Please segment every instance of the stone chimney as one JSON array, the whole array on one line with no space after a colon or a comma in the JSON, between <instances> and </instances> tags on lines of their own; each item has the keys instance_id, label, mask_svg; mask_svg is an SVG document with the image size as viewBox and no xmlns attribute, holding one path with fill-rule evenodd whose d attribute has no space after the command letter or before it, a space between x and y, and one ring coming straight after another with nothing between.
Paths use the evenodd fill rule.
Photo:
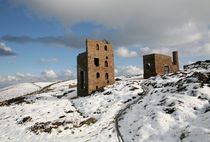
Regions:
<instances>
[{"instance_id":1,"label":"stone chimney","mask_svg":"<svg viewBox=\"0 0 210 142\"><path fill-rule=\"evenodd\" d=\"M179 66L178 53L178 51L173 51L173 64Z\"/></svg>"}]
</instances>

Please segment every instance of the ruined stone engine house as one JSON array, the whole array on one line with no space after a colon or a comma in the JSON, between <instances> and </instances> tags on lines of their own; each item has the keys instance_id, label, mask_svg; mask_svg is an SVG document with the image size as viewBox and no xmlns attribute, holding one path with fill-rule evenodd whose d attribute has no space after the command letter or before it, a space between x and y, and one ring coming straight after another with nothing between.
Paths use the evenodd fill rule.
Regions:
<instances>
[{"instance_id":1,"label":"ruined stone engine house","mask_svg":"<svg viewBox=\"0 0 210 142\"><path fill-rule=\"evenodd\" d=\"M144 76L145 80L146 79L152 76L161 75L168 73L175 72L179 70L179 66L178 53L179 52L175 51L173 53L173 63L171 57L169 56L158 54L154 54L144 55L143 58Z\"/></svg>"},{"instance_id":2,"label":"ruined stone engine house","mask_svg":"<svg viewBox=\"0 0 210 142\"><path fill-rule=\"evenodd\" d=\"M111 44L107 41L98 41L90 39L86 39L86 52L80 53L77 57L77 90L78 96L84 96L89 95L93 92L107 85L114 84L115 81L114 76L114 60L113 49L113 45Z\"/></svg>"}]
</instances>

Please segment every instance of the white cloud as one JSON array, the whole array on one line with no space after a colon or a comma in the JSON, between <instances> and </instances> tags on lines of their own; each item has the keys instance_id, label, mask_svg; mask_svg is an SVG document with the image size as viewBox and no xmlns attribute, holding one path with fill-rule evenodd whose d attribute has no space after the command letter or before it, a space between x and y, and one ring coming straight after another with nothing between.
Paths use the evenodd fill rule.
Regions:
<instances>
[{"instance_id":1,"label":"white cloud","mask_svg":"<svg viewBox=\"0 0 210 142\"><path fill-rule=\"evenodd\" d=\"M115 68L115 72L116 76L125 75L132 75L143 74L143 70L135 66L128 65L130 66L118 66Z\"/></svg>"},{"instance_id":2,"label":"white cloud","mask_svg":"<svg viewBox=\"0 0 210 142\"><path fill-rule=\"evenodd\" d=\"M41 80L42 78L35 75L32 75L28 73L24 74L20 73L16 73L16 75L0 76L0 88L3 87L8 86L14 84L26 82L29 82Z\"/></svg>"},{"instance_id":3,"label":"white cloud","mask_svg":"<svg viewBox=\"0 0 210 142\"><path fill-rule=\"evenodd\" d=\"M76 78L77 76L75 72L74 74L71 70L67 69L65 70L63 70L59 75L59 79L64 80L71 79L72 78Z\"/></svg>"},{"instance_id":4,"label":"white cloud","mask_svg":"<svg viewBox=\"0 0 210 142\"><path fill-rule=\"evenodd\" d=\"M25 75L21 73L17 72L19 73L16 73L16 76L21 78L25 77Z\"/></svg>"},{"instance_id":5,"label":"white cloud","mask_svg":"<svg viewBox=\"0 0 210 142\"><path fill-rule=\"evenodd\" d=\"M66 76L67 77L73 76L71 75L73 74L71 70L63 70L62 73L62 75Z\"/></svg>"},{"instance_id":6,"label":"white cloud","mask_svg":"<svg viewBox=\"0 0 210 142\"><path fill-rule=\"evenodd\" d=\"M117 48L116 52L117 56L118 56L122 58L130 58L138 56L138 54L134 51L130 51L126 48L124 47L120 47L118 48Z\"/></svg>"},{"instance_id":7,"label":"white cloud","mask_svg":"<svg viewBox=\"0 0 210 142\"><path fill-rule=\"evenodd\" d=\"M122 46L129 47L136 45L149 47L152 49L159 49L170 48L171 51L175 48L181 51L183 56L195 56L197 47L206 48L200 45L200 40L206 44L210 43L210 38L207 37L209 31L208 27L210 22L210 7L209 9L210 1L208 0L177 0L173 1L165 0L121 0L51 0L9 0L13 3L20 5L25 5L27 13L31 12L43 18L53 18L58 20L67 27L82 22L89 22L98 25L102 25L106 28L110 29L115 32L108 33L106 34L97 29L92 33L92 37L100 40L105 37L118 47ZM29 37L25 38L29 42L40 42L46 44L63 44L63 46L72 47L83 47L78 44L82 42L81 38L74 38L74 36L63 36L61 37L46 37L34 39ZM22 38L18 38L13 37L9 38L20 42L25 40ZM210 56L210 53L205 53L205 55Z\"/></svg>"},{"instance_id":8,"label":"white cloud","mask_svg":"<svg viewBox=\"0 0 210 142\"><path fill-rule=\"evenodd\" d=\"M76 73L73 73L71 70L67 69L68 70L64 70L59 73L56 74L53 70L46 70L42 72L41 73L40 75L36 75L28 73L22 73L18 72L14 75L2 76L0 76L0 88L3 87L8 86L13 84L29 82L35 82L52 81L64 80L71 79L75 79L76 77Z\"/></svg>"},{"instance_id":9,"label":"white cloud","mask_svg":"<svg viewBox=\"0 0 210 142\"><path fill-rule=\"evenodd\" d=\"M143 55L155 53L164 54L173 54L171 53L172 51L168 48L164 48L154 49L147 47L142 47L144 48L140 48L140 54Z\"/></svg>"},{"instance_id":10,"label":"white cloud","mask_svg":"<svg viewBox=\"0 0 210 142\"><path fill-rule=\"evenodd\" d=\"M50 79L56 79L57 77L56 73L52 70L46 70L42 72L42 74L45 78Z\"/></svg>"},{"instance_id":11,"label":"white cloud","mask_svg":"<svg viewBox=\"0 0 210 142\"><path fill-rule=\"evenodd\" d=\"M4 43L0 42L0 57L3 56L16 56L16 55L12 50L11 48L7 47Z\"/></svg>"},{"instance_id":12,"label":"white cloud","mask_svg":"<svg viewBox=\"0 0 210 142\"><path fill-rule=\"evenodd\" d=\"M57 62L57 59L55 58L51 59L47 59L44 58L40 59L40 62L43 63L53 63Z\"/></svg>"}]
</instances>

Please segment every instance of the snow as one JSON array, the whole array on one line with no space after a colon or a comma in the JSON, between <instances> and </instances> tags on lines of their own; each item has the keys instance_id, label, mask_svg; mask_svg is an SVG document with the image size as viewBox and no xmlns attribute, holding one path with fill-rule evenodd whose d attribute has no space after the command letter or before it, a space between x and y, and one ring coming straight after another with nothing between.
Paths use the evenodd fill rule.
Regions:
<instances>
[{"instance_id":1,"label":"snow","mask_svg":"<svg viewBox=\"0 0 210 142\"><path fill-rule=\"evenodd\" d=\"M0 89L0 102L6 100L16 97L22 96L27 94L31 93L40 89L40 86L36 85L32 83L23 83L15 85Z\"/></svg>"},{"instance_id":2,"label":"snow","mask_svg":"<svg viewBox=\"0 0 210 142\"><path fill-rule=\"evenodd\" d=\"M210 68L209 63L201 62L199 65L195 64L190 65L184 70L177 73L172 73L167 75L152 77L146 80L139 76L125 76L117 77L115 84L107 86L101 91L85 97L77 97L76 80L70 80L47 83L35 83L13 86L1 89L0 93L7 92L8 96L16 97L27 94L30 92L37 91L37 94L25 96L20 102L20 100L0 106L0 141L8 142L27 141L33 142L37 141L44 142L104 142L108 141L113 142L118 142L118 135L115 122L118 120L118 128L121 135L125 142L159 142L169 142L181 141L185 142L197 141L206 142L210 141L210 89L209 82L206 82L205 77L209 77ZM147 89L146 94L142 94L143 90L142 87ZM14 95L13 92L19 92L19 94Z\"/></svg>"},{"instance_id":3,"label":"snow","mask_svg":"<svg viewBox=\"0 0 210 142\"><path fill-rule=\"evenodd\" d=\"M190 142L192 141L209 142L210 140L210 89L209 82L203 85L202 86L202 81L199 81L199 77L196 77L197 73L193 74L196 72L200 72L204 74L204 75L209 74L210 71L209 64L204 63L202 62L199 67L196 63L196 65L192 65L187 69L183 72L180 72L176 74L170 74L162 76L153 77L147 80L143 81L143 83L149 90L148 94L142 99L137 103L133 105L130 109L127 109L125 115L121 116L121 119L119 123L121 132L125 141L142 142L159 142L157 141L166 142L172 142L183 141Z\"/></svg>"},{"instance_id":4,"label":"snow","mask_svg":"<svg viewBox=\"0 0 210 142\"><path fill-rule=\"evenodd\" d=\"M49 85L53 83L54 82L35 82L32 84L39 86L41 88L42 88Z\"/></svg>"},{"instance_id":5,"label":"snow","mask_svg":"<svg viewBox=\"0 0 210 142\"><path fill-rule=\"evenodd\" d=\"M28 97L24 99L29 103L13 104L8 106L4 106L0 107L0 116L4 116L0 120L0 141L32 141L67 141L71 140L72 142L83 141L104 141L109 140L114 142L118 141L115 130L115 123L114 119L119 110L126 106L130 101L135 100L142 91L140 84L141 77L137 76L134 77L125 78L120 81L118 81L113 85L105 87L103 92L96 92L90 96L84 97L76 97L77 92L75 88L69 88L69 84L74 85L76 84L76 80L64 81L56 83L48 87L45 92L31 96L26 96ZM65 121L64 125L52 129L51 133L44 132L37 130L36 133L32 132L31 128L48 122L50 121L49 127L53 125L53 123ZM83 122L91 119L96 121L89 124L79 125ZM22 123L23 119L29 117L32 119L30 121Z\"/></svg>"}]
</instances>

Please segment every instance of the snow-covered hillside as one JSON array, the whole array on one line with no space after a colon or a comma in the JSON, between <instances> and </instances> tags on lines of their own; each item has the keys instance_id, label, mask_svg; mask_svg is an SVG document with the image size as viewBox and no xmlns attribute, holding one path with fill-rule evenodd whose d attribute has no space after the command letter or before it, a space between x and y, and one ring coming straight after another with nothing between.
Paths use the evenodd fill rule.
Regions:
<instances>
[{"instance_id":1,"label":"snow-covered hillside","mask_svg":"<svg viewBox=\"0 0 210 142\"><path fill-rule=\"evenodd\" d=\"M53 82L38 82L36 83L23 83L15 85L14 85L0 89L0 102L4 100L6 100L21 96L31 93L40 89L41 88L46 86L52 83Z\"/></svg>"},{"instance_id":2,"label":"snow-covered hillside","mask_svg":"<svg viewBox=\"0 0 210 142\"><path fill-rule=\"evenodd\" d=\"M127 142L166 141L190 141L202 141L206 142L210 141L210 61L205 62L199 62L195 64L187 66L185 70L176 73L172 73L167 75L154 77L146 80L142 79L142 76L137 76L117 77L115 85L110 85L101 90L96 92L90 96L84 97L77 97L77 91L75 85L77 80L61 81L43 85L27 96L26 93L21 85L12 88L21 91L24 96L17 95L16 97L10 94L14 98L0 103L0 141L9 142L27 141L28 142L38 141L45 142L65 142L69 141L74 142L118 142L119 140ZM3 88L9 92L10 89Z\"/></svg>"},{"instance_id":3,"label":"snow-covered hillside","mask_svg":"<svg viewBox=\"0 0 210 142\"><path fill-rule=\"evenodd\" d=\"M115 126L115 117L118 111L134 100L136 100L142 91L140 84L141 76L134 77L122 77L113 85L105 87L101 92L97 92L91 96L76 98L77 93L76 88L69 88L70 83L73 87L77 81L67 81L56 83L47 88L39 94L35 94L31 96L19 97L17 99L13 99L9 101L5 101L1 104L0 111L0 141L22 141L27 141L34 142L40 141L47 142L60 141L64 142L69 141L73 142L96 141L107 141L118 142Z\"/></svg>"},{"instance_id":4,"label":"snow-covered hillside","mask_svg":"<svg viewBox=\"0 0 210 142\"><path fill-rule=\"evenodd\" d=\"M186 66L184 71L181 71L177 73L172 73L167 75L154 77L144 81L143 84L149 91L144 98L139 101L131 107L125 111L125 115L120 118L121 120L119 123L121 129L120 130L124 139L124 141L129 142L152 142L150 141L173 142L183 141L190 142L210 142L210 60L205 62L198 62L194 64Z\"/></svg>"}]
</instances>

